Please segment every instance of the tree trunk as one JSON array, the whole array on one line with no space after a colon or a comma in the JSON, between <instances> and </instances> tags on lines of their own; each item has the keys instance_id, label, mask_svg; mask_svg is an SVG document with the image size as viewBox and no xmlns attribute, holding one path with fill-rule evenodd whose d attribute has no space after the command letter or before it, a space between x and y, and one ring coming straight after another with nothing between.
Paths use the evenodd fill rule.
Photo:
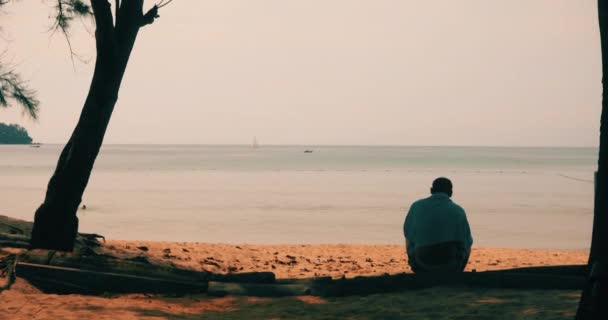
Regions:
<instances>
[{"instance_id":1,"label":"tree trunk","mask_svg":"<svg viewBox=\"0 0 608 320\"><path fill-rule=\"evenodd\" d=\"M577 313L577 320L598 319L608 319L608 263L608 137L608 11L608 0L598 0L599 26L601 39L603 83L602 109L601 120L598 168L596 182L592 239L589 261L588 260L589 270L588 280L582 294Z\"/></svg>"},{"instance_id":2,"label":"tree trunk","mask_svg":"<svg viewBox=\"0 0 608 320\"><path fill-rule=\"evenodd\" d=\"M97 57L92 82L78 122L68 142L61 153L56 169L48 184L45 200L36 211L30 247L35 248L72 251L78 228L78 220L76 214L100 148L116 102L119 90L128 61L139 30L143 25L151 23L156 16L156 6L144 16L142 11L143 0L125 0L117 11L116 24L114 26L110 4L107 0L91 0L96 26L96 37Z\"/></svg>"}]
</instances>

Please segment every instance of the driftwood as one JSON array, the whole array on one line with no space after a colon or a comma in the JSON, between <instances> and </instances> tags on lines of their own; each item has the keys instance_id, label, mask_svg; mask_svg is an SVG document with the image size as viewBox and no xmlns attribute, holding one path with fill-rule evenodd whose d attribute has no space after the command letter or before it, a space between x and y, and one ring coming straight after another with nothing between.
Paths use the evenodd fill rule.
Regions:
<instances>
[{"instance_id":1,"label":"driftwood","mask_svg":"<svg viewBox=\"0 0 608 320\"><path fill-rule=\"evenodd\" d=\"M292 296L309 295L313 294L313 286L317 283L327 281L331 281L332 277L325 277L306 278L296 279L277 279L273 284L247 283L236 283L214 282L209 282L208 294L214 296L236 295L240 295L264 297L273 297Z\"/></svg>"},{"instance_id":2,"label":"driftwood","mask_svg":"<svg viewBox=\"0 0 608 320\"><path fill-rule=\"evenodd\" d=\"M501 272L512 273L541 274L548 275L552 274L555 275L564 275L581 276L585 277L588 273L588 265L558 265L556 266L549 266L527 267L514 268L510 269L497 270L491 271L497 273Z\"/></svg>"},{"instance_id":3,"label":"driftwood","mask_svg":"<svg viewBox=\"0 0 608 320\"><path fill-rule=\"evenodd\" d=\"M67 293L96 294L104 292L113 293L139 293L143 292L173 294L196 293L206 292L208 282L213 281L217 283L222 282L256 284L267 284L274 283L275 277L273 273L267 272L255 272L235 274L215 274L175 268L169 269L141 263L118 260L114 263L108 263L108 259L99 264L84 264L95 268L89 269L52 265L36 264L21 262L17 263L16 275L27 280L35 286L46 292L63 294Z\"/></svg>"},{"instance_id":4,"label":"driftwood","mask_svg":"<svg viewBox=\"0 0 608 320\"><path fill-rule=\"evenodd\" d=\"M26 279L33 285L45 292L63 294L77 293L82 294L121 293L166 293L176 294L199 293L206 292L207 288L207 282L189 281L182 281L174 279L159 278L104 272L99 272L79 269L50 266L46 266L24 263L18 263L16 270L17 275Z\"/></svg>"},{"instance_id":5,"label":"driftwood","mask_svg":"<svg viewBox=\"0 0 608 320\"><path fill-rule=\"evenodd\" d=\"M499 270L501 271L468 272L449 274L407 274L389 275L374 277L356 277L352 279L340 279L334 280L322 279L314 281L311 290L312 295L327 296L337 296L360 295L422 289L437 286L456 286L490 288L531 289L559 289L580 290L585 282L585 277L580 275L566 275L523 272L517 273L510 270Z\"/></svg>"},{"instance_id":6,"label":"driftwood","mask_svg":"<svg viewBox=\"0 0 608 320\"><path fill-rule=\"evenodd\" d=\"M585 281L583 276L526 273L516 273L504 271L493 271L473 273L469 272L453 274L405 274L370 277L358 277L350 279L335 279L327 278L278 280L272 283L256 283L248 282L242 283L213 281L209 282L195 278L168 276L156 277L140 276L131 274L103 272L70 268L22 263L17 263L16 274L46 292L61 293L97 294L106 292L113 293L135 293L139 292L173 294L198 293L206 292L214 296L237 295L272 297L303 295L314 295L327 297L336 296L362 295L423 289L435 286L455 286L493 288L530 289L581 289Z\"/></svg>"},{"instance_id":7,"label":"driftwood","mask_svg":"<svg viewBox=\"0 0 608 320\"><path fill-rule=\"evenodd\" d=\"M449 286L479 288L504 288L529 290L534 289L543 289L580 290L585 282L585 277L578 271L585 266L555 266L555 267L521 268L482 272L468 272L452 274L405 274L335 279L329 277L306 279L281 279L272 284L242 284L209 282L208 294L217 296L232 295L242 295L268 297L303 295L311 295L327 297L362 295L418 290L436 286ZM567 270L571 274L559 274L563 270Z\"/></svg>"},{"instance_id":8,"label":"driftwood","mask_svg":"<svg viewBox=\"0 0 608 320\"><path fill-rule=\"evenodd\" d=\"M53 266L82 269L91 271L117 273L148 277L166 278L187 281L214 281L244 283L272 283L276 280L273 272L251 272L227 274L217 274L204 271L198 271L179 268L169 265L160 265L140 256L136 258L128 259L121 259L106 255L98 255L96 256L66 257L56 256L52 257L47 263L43 263L45 256L37 256L38 259L37 264L45 264ZM28 261L35 260L30 256Z\"/></svg>"},{"instance_id":9,"label":"driftwood","mask_svg":"<svg viewBox=\"0 0 608 320\"><path fill-rule=\"evenodd\" d=\"M216 274L204 271L198 271L179 268L171 264L163 264L150 260L144 256L126 257L117 257L105 254L77 255L54 254L47 251L31 251L21 256L26 262L17 263L17 276L25 279L46 292L65 293L96 294L100 292L119 293L135 293L142 292L176 294L205 292L208 281L242 283L274 283L275 275L270 272L253 272L229 274ZM194 284L189 286L184 284ZM150 284L145 283L149 280Z\"/></svg>"},{"instance_id":10,"label":"driftwood","mask_svg":"<svg viewBox=\"0 0 608 320\"><path fill-rule=\"evenodd\" d=\"M292 296L311 295L311 287L310 283L294 284L267 284L245 283L209 282L208 291L207 293L212 296L241 295L263 297L279 297Z\"/></svg>"}]
</instances>

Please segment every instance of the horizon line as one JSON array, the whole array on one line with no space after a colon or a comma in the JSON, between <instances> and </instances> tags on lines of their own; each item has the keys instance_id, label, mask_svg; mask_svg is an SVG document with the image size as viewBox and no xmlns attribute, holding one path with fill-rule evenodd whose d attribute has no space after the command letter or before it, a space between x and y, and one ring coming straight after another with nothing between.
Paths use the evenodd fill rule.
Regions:
<instances>
[{"instance_id":1,"label":"horizon line","mask_svg":"<svg viewBox=\"0 0 608 320\"><path fill-rule=\"evenodd\" d=\"M438 145L430 145L386 144L259 144L258 147L263 148L264 146L273 147L407 147L430 148L444 148L448 147L457 148L550 148L593 149L598 149L600 146L579 146L557 145ZM145 145L150 146L213 146L222 147L233 146L237 147L242 146L251 146L251 144L238 143L103 143L102 148L104 145L111 146L141 146ZM30 144L53 145L65 145L65 143L48 143L35 141Z\"/></svg>"}]
</instances>

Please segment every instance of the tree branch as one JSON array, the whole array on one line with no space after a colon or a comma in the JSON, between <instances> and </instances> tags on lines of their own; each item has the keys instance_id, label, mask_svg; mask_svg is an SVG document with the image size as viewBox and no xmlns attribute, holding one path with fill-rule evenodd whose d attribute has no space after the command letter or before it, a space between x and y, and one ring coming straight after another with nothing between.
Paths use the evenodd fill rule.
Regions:
<instances>
[{"instance_id":1,"label":"tree branch","mask_svg":"<svg viewBox=\"0 0 608 320\"><path fill-rule=\"evenodd\" d=\"M51 29L53 32L60 31L65 37L70 53L70 57L73 63L75 57L80 59L73 49L70 41L68 29L73 19L77 17L87 16L87 15L91 14L91 8L81 0L57 0L55 7L56 12L54 16L54 21Z\"/></svg>"},{"instance_id":2,"label":"tree branch","mask_svg":"<svg viewBox=\"0 0 608 320\"><path fill-rule=\"evenodd\" d=\"M96 24L96 35L97 53L98 59L103 58L103 56L113 51L112 47L115 47L115 33L112 14L110 4L107 0L91 0L94 15Z\"/></svg>"},{"instance_id":3,"label":"tree branch","mask_svg":"<svg viewBox=\"0 0 608 320\"><path fill-rule=\"evenodd\" d=\"M29 115L32 119L37 120L40 101L35 98L35 91L31 90L23 80L14 72L10 70L3 70L2 65L0 65L0 107L4 108L9 107L9 99L19 104L23 107L23 111Z\"/></svg>"},{"instance_id":4,"label":"tree branch","mask_svg":"<svg viewBox=\"0 0 608 320\"><path fill-rule=\"evenodd\" d=\"M149 24L152 24L156 18L159 18L158 11L159 7L156 5L154 5L144 16L143 14L143 18L141 21L141 25L142 27Z\"/></svg>"}]
</instances>

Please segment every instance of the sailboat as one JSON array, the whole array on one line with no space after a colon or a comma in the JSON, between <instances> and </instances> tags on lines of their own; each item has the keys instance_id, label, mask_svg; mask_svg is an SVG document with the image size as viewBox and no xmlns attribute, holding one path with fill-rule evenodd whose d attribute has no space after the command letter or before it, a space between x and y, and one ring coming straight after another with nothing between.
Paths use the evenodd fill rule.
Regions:
<instances>
[{"instance_id":1,"label":"sailboat","mask_svg":"<svg viewBox=\"0 0 608 320\"><path fill-rule=\"evenodd\" d=\"M253 149L258 149L259 147L259 145L256 137L254 135L252 146Z\"/></svg>"}]
</instances>

